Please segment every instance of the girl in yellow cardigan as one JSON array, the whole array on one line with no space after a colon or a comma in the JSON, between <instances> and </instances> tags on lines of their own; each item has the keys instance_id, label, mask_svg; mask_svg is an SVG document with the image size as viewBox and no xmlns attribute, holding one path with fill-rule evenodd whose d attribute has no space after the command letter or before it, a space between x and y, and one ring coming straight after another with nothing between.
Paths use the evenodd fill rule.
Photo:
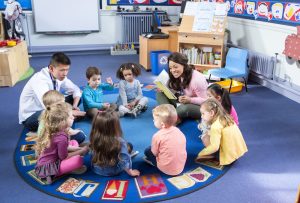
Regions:
<instances>
[{"instance_id":1,"label":"girl in yellow cardigan","mask_svg":"<svg viewBox=\"0 0 300 203\"><path fill-rule=\"evenodd\" d=\"M226 165L230 164L236 160L248 151L244 140L240 130L233 120L230 115L226 113L221 104L215 99L212 98L207 100L202 104L200 109L203 121L212 126L208 134L202 138L203 143L205 147L198 155L196 159L199 161L209 159L216 157L220 157L219 158L220 165ZM219 152L219 156L217 155Z\"/></svg>"}]
</instances>

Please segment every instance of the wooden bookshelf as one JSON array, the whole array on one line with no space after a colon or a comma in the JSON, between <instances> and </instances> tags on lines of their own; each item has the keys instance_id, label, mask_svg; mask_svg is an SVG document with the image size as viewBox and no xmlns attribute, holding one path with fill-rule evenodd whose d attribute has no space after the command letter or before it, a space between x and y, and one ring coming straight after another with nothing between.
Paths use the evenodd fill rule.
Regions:
<instances>
[{"instance_id":1,"label":"wooden bookshelf","mask_svg":"<svg viewBox=\"0 0 300 203\"><path fill-rule=\"evenodd\" d=\"M213 68L219 68L224 66L225 57L226 53L225 53L227 38L227 34L225 31L225 27L227 23L227 18L226 16L214 18L214 21L222 23L223 29L219 30L215 29L209 32L203 32L193 31L194 16L188 16L184 15L182 19L181 25L179 26L178 37L178 51L187 55L190 63L194 65L196 69L202 71L207 70ZM211 48L211 53L202 51L206 49ZM214 56L218 56L216 61Z\"/></svg>"}]
</instances>

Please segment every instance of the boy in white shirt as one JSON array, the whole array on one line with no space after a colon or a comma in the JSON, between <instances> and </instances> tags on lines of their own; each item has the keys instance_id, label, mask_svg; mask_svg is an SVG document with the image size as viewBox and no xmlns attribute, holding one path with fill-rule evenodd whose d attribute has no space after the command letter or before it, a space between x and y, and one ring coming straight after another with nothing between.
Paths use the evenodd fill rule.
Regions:
<instances>
[{"instance_id":1,"label":"boy in white shirt","mask_svg":"<svg viewBox=\"0 0 300 203\"><path fill-rule=\"evenodd\" d=\"M81 92L78 86L75 85L72 81L67 78L71 62L68 56L63 53L59 52L53 54L50 62L49 66L42 69L38 72L33 75L24 87L22 92L20 96L19 109L19 123L24 125L28 130L33 131L37 131L38 125L38 119L41 113L45 108L43 104L42 98L44 94L50 90L63 91L71 95L66 97L66 102L70 103L73 107L73 116L84 116L85 112L80 111L78 107L80 100L81 96Z\"/></svg>"}]
</instances>

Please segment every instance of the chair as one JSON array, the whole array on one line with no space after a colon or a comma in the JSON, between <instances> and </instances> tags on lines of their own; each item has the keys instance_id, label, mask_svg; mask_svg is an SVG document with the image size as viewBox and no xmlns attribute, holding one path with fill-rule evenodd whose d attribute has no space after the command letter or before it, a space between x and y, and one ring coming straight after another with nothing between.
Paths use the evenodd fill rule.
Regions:
<instances>
[{"instance_id":1,"label":"chair","mask_svg":"<svg viewBox=\"0 0 300 203\"><path fill-rule=\"evenodd\" d=\"M230 83L229 93L230 92L232 85L232 78L243 78L245 83L246 92L248 92L247 83L246 79L248 75L248 67L247 63L248 55L248 51L246 50L241 49L237 48L230 48L227 54L226 59L226 64L224 68L217 69L213 69L209 70L209 82L210 80L211 75L221 78L230 78L231 82Z\"/></svg>"}]
</instances>

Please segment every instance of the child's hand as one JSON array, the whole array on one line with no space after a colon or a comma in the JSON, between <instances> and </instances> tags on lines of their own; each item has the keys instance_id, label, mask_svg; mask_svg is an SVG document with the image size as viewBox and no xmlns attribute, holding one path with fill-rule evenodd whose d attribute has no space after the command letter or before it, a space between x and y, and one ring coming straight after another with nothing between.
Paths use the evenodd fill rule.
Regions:
<instances>
[{"instance_id":1,"label":"child's hand","mask_svg":"<svg viewBox=\"0 0 300 203\"><path fill-rule=\"evenodd\" d=\"M131 106L131 108L135 107L135 106L137 102L136 100L135 100L131 102L130 101L129 106Z\"/></svg>"},{"instance_id":2,"label":"child's hand","mask_svg":"<svg viewBox=\"0 0 300 203\"><path fill-rule=\"evenodd\" d=\"M187 104L191 102L191 98L187 96L179 96L178 100L179 100L180 103Z\"/></svg>"},{"instance_id":3,"label":"child's hand","mask_svg":"<svg viewBox=\"0 0 300 203\"><path fill-rule=\"evenodd\" d=\"M126 171L130 176L139 176L140 175L140 171L139 171L135 169L130 169Z\"/></svg>"},{"instance_id":4,"label":"child's hand","mask_svg":"<svg viewBox=\"0 0 300 203\"><path fill-rule=\"evenodd\" d=\"M205 135L201 137L201 139L205 147L209 146L210 144L210 136L206 133Z\"/></svg>"},{"instance_id":5,"label":"child's hand","mask_svg":"<svg viewBox=\"0 0 300 203\"><path fill-rule=\"evenodd\" d=\"M113 85L113 82L111 77L107 77L109 78L106 78L106 82L112 85Z\"/></svg>"},{"instance_id":6,"label":"child's hand","mask_svg":"<svg viewBox=\"0 0 300 203\"><path fill-rule=\"evenodd\" d=\"M133 107L129 104L128 104L126 105L125 106L125 107L131 110L132 108Z\"/></svg>"},{"instance_id":7,"label":"child's hand","mask_svg":"<svg viewBox=\"0 0 300 203\"><path fill-rule=\"evenodd\" d=\"M72 136L80 132L80 130L76 129L74 129L70 128L68 132L68 135L71 136Z\"/></svg>"},{"instance_id":8,"label":"child's hand","mask_svg":"<svg viewBox=\"0 0 300 203\"><path fill-rule=\"evenodd\" d=\"M73 106L72 108L73 110L77 110L80 111L80 108L77 106Z\"/></svg>"},{"instance_id":9,"label":"child's hand","mask_svg":"<svg viewBox=\"0 0 300 203\"><path fill-rule=\"evenodd\" d=\"M83 146L82 148L81 146L80 152L81 150L81 155L85 155L87 152L88 154L89 148L88 146Z\"/></svg>"},{"instance_id":10,"label":"child's hand","mask_svg":"<svg viewBox=\"0 0 300 203\"><path fill-rule=\"evenodd\" d=\"M103 107L104 109L108 109L110 107L110 103L103 103Z\"/></svg>"},{"instance_id":11,"label":"child's hand","mask_svg":"<svg viewBox=\"0 0 300 203\"><path fill-rule=\"evenodd\" d=\"M72 113L74 117L81 117L85 116L86 112L78 110L72 110Z\"/></svg>"}]
</instances>

